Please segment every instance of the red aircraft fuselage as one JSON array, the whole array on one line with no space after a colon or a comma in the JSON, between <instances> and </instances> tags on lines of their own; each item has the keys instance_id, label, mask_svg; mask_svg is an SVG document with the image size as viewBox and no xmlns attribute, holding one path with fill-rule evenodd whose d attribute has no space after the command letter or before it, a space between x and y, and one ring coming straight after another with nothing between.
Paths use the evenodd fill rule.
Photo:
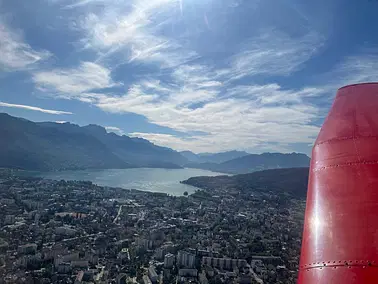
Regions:
<instances>
[{"instance_id":1,"label":"red aircraft fuselage","mask_svg":"<svg viewBox=\"0 0 378 284\"><path fill-rule=\"evenodd\" d=\"M378 283L378 83L368 83L347 86L339 89L332 107L323 125L313 148L308 188L306 209L298 280L298 284L320 284L325 283L340 284L359 283L363 284Z\"/></svg>"}]
</instances>

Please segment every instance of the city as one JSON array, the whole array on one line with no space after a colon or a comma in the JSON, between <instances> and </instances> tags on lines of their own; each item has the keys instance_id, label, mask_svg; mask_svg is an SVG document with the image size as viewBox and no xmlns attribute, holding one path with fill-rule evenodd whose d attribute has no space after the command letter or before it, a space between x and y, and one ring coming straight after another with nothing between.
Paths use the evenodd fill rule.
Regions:
<instances>
[{"instance_id":1,"label":"city","mask_svg":"<svg viewBox=\"0 0 378 284\"><path fill-rule=\"evenodd\" d=\"M56 181L15 175L14 170L1 169L0 174L0 273L3 277L2 283L199 283L295 283L298 269L305 202L303 198L297 199L282 193L278 193L234 189L198 190L192 195L176 197L165 194L99 186L83 181Z\"/></svg>"}]
</instances>

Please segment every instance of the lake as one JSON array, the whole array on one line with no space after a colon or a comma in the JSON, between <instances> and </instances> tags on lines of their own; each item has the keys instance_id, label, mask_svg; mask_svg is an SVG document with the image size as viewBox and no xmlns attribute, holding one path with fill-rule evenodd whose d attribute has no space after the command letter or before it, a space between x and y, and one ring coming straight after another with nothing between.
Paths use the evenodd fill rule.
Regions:
<instances>
[{"instance_id":1,"label":"lake","mask_svg":"<svg viewBox=\"0 0 378 284\"><path fill-rule=\"evenodd\" d=\"M179 182L195 176L210 176L225 175L225 174L213 172L205 170L188 168L180 169L167 169L145 168L134 168L132 169L120 169L90 170L82 170L51 172L33 172L33 176L43 177L47 179L62 180L81 180L90 181L101 186L118 187L129 189L134 189L146 191L167 193L171 195L181 196L186 191L190 194L195 192L196 188L188 185L182 184Z\"/></svg>"}]
</instances>

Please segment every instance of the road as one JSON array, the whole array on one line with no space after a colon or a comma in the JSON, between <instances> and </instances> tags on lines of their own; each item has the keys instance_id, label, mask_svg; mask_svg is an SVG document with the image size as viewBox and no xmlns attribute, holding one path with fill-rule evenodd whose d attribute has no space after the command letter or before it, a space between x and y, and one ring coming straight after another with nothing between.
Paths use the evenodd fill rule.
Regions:
<instances>
[{"instance_id":1,"label":"road","mask_svg":"<svg viewBox=\"0 0 378 284\"><path fill-rule=\"evenodd\" d=\"M113 223L116 223L117 222L120 215L122 211L123 205L121 205L118 211L117 215L114 220Z\"/></svg>"}]
</instances>

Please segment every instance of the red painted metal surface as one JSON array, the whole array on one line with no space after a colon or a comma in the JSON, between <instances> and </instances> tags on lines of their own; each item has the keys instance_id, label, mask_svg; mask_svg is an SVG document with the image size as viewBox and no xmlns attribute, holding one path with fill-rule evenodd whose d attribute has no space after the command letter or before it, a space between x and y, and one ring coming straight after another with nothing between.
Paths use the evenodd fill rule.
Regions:
<instances>
[{"instance_id":1,"label":"red painted metal surface","mask_svg":"<svg viewBox=\"0 0 378 284\"><path fill-rule=\"evenodd\" d=\"M312 284L331 283L338 284L361 283L378 283L378 83L369 83L348 86L339 89L332 107L322 127L313 149L308 190L298 281L299 284Z\"/></svg>"}]
</instances>

